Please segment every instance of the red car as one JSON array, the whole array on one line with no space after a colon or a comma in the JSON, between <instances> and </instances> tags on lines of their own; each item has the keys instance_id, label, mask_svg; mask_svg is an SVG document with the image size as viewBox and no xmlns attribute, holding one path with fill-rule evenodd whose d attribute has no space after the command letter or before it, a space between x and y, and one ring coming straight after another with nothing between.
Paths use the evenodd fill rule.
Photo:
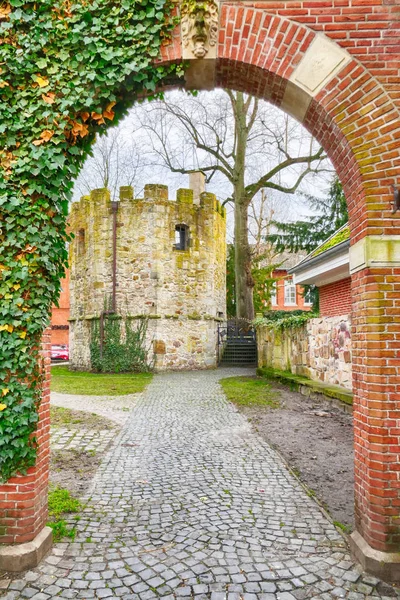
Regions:
<instances>
[{"instance_id":1,"label":"red car","mask_svg":"<svg viewBox=\"0 0 400 600\"><path fill-rule=\"evenodd\" d=\"M57 360L68 361L69 359L69 349L67 345L52 345L51 348L51 360Z\"/></svg>"}]
</instances>

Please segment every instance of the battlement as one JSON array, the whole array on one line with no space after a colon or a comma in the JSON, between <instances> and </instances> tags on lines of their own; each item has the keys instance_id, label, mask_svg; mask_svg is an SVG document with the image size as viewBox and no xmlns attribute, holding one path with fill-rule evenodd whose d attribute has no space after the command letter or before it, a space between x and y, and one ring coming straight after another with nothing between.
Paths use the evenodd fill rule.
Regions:
<instances>
[{"instance_id":1,"label":"battlement","mask_svg":"<svg viewBox=\"0 0 400 600\"><path fill-rule=\"evenodd\" d=\"M194 206L205 211L214 211L224 218L226 217L226 210L217 199L214 193L202 191L199 195L196 202L194 194L194 190L190 188L181 188L177 190L176 199L174 200L169 199L169 193L168 186L160 184L146 184L144 190L144 194L143 198L134 198L134 188L131 186L121 186L119 192L119 202L124 204L129 203L151 202L155 204L176 204ZM71 204L71 213L91 212L89 205L94 205L97 211L100 206L111 207L112 200L109 189L104 188L100 188L91 191L89 195L82 196L79 202Z\"/></svg>"}]
</instances>

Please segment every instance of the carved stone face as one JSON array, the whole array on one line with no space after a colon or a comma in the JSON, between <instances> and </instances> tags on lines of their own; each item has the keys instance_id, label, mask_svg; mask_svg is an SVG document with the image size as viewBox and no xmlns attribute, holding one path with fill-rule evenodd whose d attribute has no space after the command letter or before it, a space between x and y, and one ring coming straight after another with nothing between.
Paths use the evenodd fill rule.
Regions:
<instances>
[{"instance_id":1,"label":"carved stone face","mask_svg":"<svg viewBox=\"0 0 400 600\"><path fill-rule=\"evenodd\" d=\"M185 46L191 45L191 51L196 58L204 58L208 52L210 46L214 46L216 44L218 28L218 10L214 0L210 0L207 9L200 9L193 13L185 16L182 20L182 32L183 42Z\"/></svg>"},{"instance_id":2,"label":"carved stone face","mask_svg":"<svg viewBox=\"0 0 400 600\"><path fill-rule=\"evenodd\" d=\"M193 53L196 58L204 58L208 51L205 44L206 40L202 39L198 36L193 36Z\"/></svg>"}]
</instances>

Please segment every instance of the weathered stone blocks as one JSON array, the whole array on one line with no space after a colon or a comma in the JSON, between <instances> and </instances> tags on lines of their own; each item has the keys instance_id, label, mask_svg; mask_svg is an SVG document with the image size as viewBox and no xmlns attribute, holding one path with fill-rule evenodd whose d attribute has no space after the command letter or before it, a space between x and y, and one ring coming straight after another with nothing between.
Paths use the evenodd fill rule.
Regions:
<instances>
[{"instance_id":1,"label":"weathered stone blocks","mask_svg":"<svg viewBox=\"0 0 400 600\"><path fill-rule=\"evenodd\" d=\"M293 328L280 332L274 332L264 328L258 329L258 354L260 367L271 367L276 369L290 371L295 374L307 376L314 380L341 386L352 390L351 329L350 319L348 315L343 315L336 317L327 317L311 319L300 328Z\"/></svg>"},{"instance_id":2,"label":"weathered stone blocks","mask_svg":"<svg viewBox=\"0 0 400 600\"><path fill-rule=\"evenodd\" d=\"M117 209L116 274L116 313L134 319L148 318L148 344L153 350L156 369L185 369L216 367L217 322L226 316L225 270L226 251L225 232L225 210L216 199L214 194L204 192L199 194L200 204L193 204L193 189L178 189L176 201L169 200L167 185L145 185L144 199L134 199L132 187L122 187ZM112 204L108 190L96 190L73 206L70 219L70 227L75 236L70 248L71 284L70 359L73 368L90 369L90 342L92 321L97 319L110 301L112 291L113 231ZM180 229L184 228L185 242L180 250Z\"/></svg>"}]
</instances>

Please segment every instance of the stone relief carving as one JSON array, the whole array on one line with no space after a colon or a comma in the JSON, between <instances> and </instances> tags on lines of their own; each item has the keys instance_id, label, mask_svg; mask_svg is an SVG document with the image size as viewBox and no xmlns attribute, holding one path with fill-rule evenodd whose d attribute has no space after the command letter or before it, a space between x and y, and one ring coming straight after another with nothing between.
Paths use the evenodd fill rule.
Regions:
<instances>
[{"instance_id":1,"label":"stone relief carving","mask_svg":"<svg viewBox=\"0 0 400 600\"><path fill-rule=\"evenodd\" d=\"M182 17L181 21L182 39L184 54L184 58L206 58L215 57L215 53L218 33L218 4L213 0L207 0L200 2L192 2L190 5L186 2L182 4Z\"/></svg>"}]
</instances>

